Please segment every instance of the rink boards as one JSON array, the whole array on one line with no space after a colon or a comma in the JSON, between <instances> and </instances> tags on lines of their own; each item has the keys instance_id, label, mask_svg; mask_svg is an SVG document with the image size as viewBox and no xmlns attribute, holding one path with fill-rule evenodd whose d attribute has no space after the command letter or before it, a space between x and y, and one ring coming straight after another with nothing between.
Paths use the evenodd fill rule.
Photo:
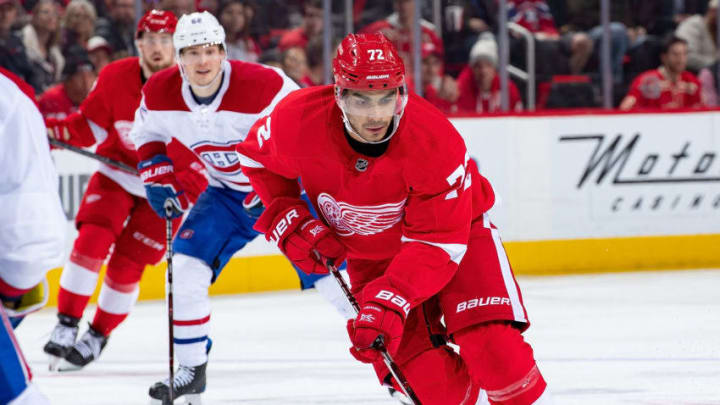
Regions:
<instances>
[{"instance_id":1,"label":"rink boards","mask_svg":"<svg viewBox=\"0 0 720 405\"><path fill-rule=\"evenodd\" d=\"M717 111L655 114L613 114L500 116L480 118L452 118L453 123L465 139L470 155L477 160L484 175L490 179L498 195L498 202L491 212L492 221L499 227L516 273L534 275L648 269L720 267L720 156L719 118ZM255 240L230 262L212 289L216 294L299 288L299 284L293 270L275 248L262 240ZM90 174L96 165L83 157L55 151L56 160L61 177L61 194L66 213L73 217ZM142 282L140 299L163 297L163 265L147 270ZM51 286L56 289L59 270L50 273ZM75 234L73 225L69 222L68 252Z\"/></svg>"}]
</instances>

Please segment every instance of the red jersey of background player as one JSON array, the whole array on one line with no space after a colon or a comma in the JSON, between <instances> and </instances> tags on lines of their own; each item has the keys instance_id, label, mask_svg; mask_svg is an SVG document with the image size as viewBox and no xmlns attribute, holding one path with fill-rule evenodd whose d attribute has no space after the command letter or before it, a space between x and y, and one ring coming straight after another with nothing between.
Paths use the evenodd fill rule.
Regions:
<instances>
[{"instance_id":1,"label":"red jersey of background player","mask_svg":"<svg viewBox=\"0 0 720 405\"><path fill-rule=\"evenodd\" d=\"M64 84L60 83L50 88L39 97L38 104L43 117L48 118L64 119L65 118L78 110L78 106L74 105L65 90Z\"/></svg>"},{"instance_id":2,"label":"red jersey of background player","mask_svg":"<svg viewBox=\"0 0 720 405\"><path fill-rule=\"evenodd\" d=\"M701 88L700 83L696 77L691 73L687 71L681 72L676 83L669 79L665 66L660 68L644 72L634 80L628 93L628 97L632 97L635 102L630 108L638 109L643 108L673 109L682 108L693 108L701 106Z\"/></svg>"},{"instance_id":3,"label":"red jersey of background player","mask_svg":"<svg viewBox=\"0 0 720 405\"><path fill-rule=\"evenodd\" d=\"M129 136L136 110L140 103L143 84L141 68L137 57L129 57L114 62L106 66L100 73L96 83L88 96L80 106L79 112L72 115L67 119L70 132L77 135L67 140L60 139L76 146L85 147L99 143L96 152L101 155L136 168L138 160L134 144ZM101 163L99 171L114 180L130 193L145 198L145 191L139 177L130 175ZM194 155L182 145L174 141L169 146L168 152L178 168L186 167L197 161L197 168L203 167Z\"/></svg>"},{"instance_id":4,"label":"red jersey of background player","mask_svg":"<svg viewBox=\"0 0 720 405\"><path fill-rule=\"evenodd\" d=\"M359 291L364 283L378 276L352 274L353 259L382 260L395 257L386 273L398 272L397 280L415 280L407 289L412 291L410 300L414 305L434 294L454 272L465 250L470 230L471 216L478 218L494 203L494 196L487 180L479 176L471 186L481 191L474 200L468 190L472 183L466 175L469 158L462 138L440 112L423 99L412 94L396 132L385 153L375 159L353 151L346 138L341 112L335 101L332 85L298 90L284 99L270 116L258 121L244 143L238 146L244 168L263 167L286 178L275 177L277 183L254 188L265 202L278 198L278 190L297 198L297 181L287 179L302 178L302 184L318 213L331 225L347 249L353 290ZM333 171L334 176L322 175Z\"/></svg>"}]
</instances>

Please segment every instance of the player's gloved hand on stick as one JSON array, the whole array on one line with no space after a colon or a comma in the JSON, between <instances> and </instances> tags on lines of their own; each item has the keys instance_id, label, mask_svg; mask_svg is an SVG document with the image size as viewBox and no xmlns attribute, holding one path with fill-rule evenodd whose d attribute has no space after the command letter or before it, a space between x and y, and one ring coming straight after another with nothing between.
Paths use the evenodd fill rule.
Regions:
<instances>
[{"instance_id":1,"label":"player's gloved hand on stick","mask_svg":"<svg viewBox=\"0 0 720 405\"><path fill-rule=\"evenodd\" d=\"M258 219L255 225L255 229L264 233L268 241L276 242L281 251L298 267L307 274L317 273L322 274L328 273L325 263L329 259L336 263L343 263L346 253L344 245L334 236L334 232L313 216L309 211L304 201L298 198L282 197L274 199Z\"/></svg>"},{"instance_id":2,"label":"player's gloved hand on stick","mask_svg":"<svg viewBox=\"0 0 720 405\"><path fill-rule=\"evenodd\" d=\"M175 176L173 162L165 155L156 155L150 159L141 161L138 165L138 170L145 187L148 202L156 213L162 218L166 218L164 206L166 201L170 201L172 208L171 218L181 217L185 211L189 208L190 202L185 192Z\"/></svg>"},{"instance_id":3,"label":"player's gloved hand on stick","mask_svg":"<svg viewBox=\"0 0 720 405\"><path fill-rule=\"evenodd\" d=\"M397 352L402 336L405 322L411 306L402 293L391 287L386 281L381 278L369 284L363 290L359 313L356 318L348 321L347 328L350 339L353 345L350 349L351 354L360 362L371 363L380 360L380 353L377 349L376 342L378 337L382 336L386 349L391 356Z\"/></svg>"},{"instance_id":4,"label":"player's gloved hand on stick","mask_svg":"<svg viewBox=\"0 0 720 405\"><path fill-rule=\"evenodd\" d=\"M62 141L66 143L70 141L71 137L66 120L53 118L45 118L45 124L47 129L47 133L48 137Z\"/></svg>"},{"instance_id":5,"label":"player's gloved hand on stick","mask_svg":"<svg viewBox=\"0 0 720 405\"><path fill-rule=\"evenodd\" d=\"M190 202L195 203L199 197L206 189L208 185L208 180L206 176L206 170L204 166L198 162L194 162L183 170L179 170L176 174L177 180L183 190L185 191Z\"/></svg>"}]
</instances>

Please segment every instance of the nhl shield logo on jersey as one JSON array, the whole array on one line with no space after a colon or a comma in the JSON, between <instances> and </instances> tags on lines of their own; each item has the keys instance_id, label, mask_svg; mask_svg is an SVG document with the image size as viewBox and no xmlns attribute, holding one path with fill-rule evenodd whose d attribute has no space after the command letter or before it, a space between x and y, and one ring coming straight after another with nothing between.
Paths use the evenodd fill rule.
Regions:
<instances>
[{"instance_id":1,"label":"nhl shield logo on jersey","mask_svg":"<svg viewBox=\"0 0 720 405\"><path fill-rule=\"evenodd\" d=\"M399 222L402 218L403 210L406 200L398 201L400 202L369 206L356 206L341 201L337 201L330 195L326 193L322 193L317 197L317 202L321 212L326 220L335 230L339 236L349 236L355 234L367 236L382 232L390 228Z\"/></svg>"},{"instance_id":2,"label":"nhl shield logo on jersey","mask_svg":"<svg viewBox=\"0 0 720 405\"><path fill-rule=\"evenodd\" d=\"M204 141L191 146L191 148L204 162L214 169L224 174L237 174L241 172L241 167L238 155L235 151L235 147L239 141L224 143L215 143L208 141Z\"/></svg>"}]
</instances>

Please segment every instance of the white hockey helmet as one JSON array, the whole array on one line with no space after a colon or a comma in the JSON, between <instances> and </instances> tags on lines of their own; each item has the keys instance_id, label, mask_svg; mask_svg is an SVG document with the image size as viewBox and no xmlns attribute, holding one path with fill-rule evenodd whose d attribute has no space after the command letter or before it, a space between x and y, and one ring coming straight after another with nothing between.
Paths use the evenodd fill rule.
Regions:
<instances>
[{"instance_id":1,"label":"white hockey helmet","mask_svg":"<svg viewBox=\"0 0 720 405\"><path fill-rule=\"evenodd\" d=\"M177 57L179 60L181 50L187 47L206 44L211 45L217 44L226 49L225 42L225 32L223 28L215 17L207 11L195 12L181 16L177 24L173 37L173 43Z\"/></svg>"}]
</instances>

